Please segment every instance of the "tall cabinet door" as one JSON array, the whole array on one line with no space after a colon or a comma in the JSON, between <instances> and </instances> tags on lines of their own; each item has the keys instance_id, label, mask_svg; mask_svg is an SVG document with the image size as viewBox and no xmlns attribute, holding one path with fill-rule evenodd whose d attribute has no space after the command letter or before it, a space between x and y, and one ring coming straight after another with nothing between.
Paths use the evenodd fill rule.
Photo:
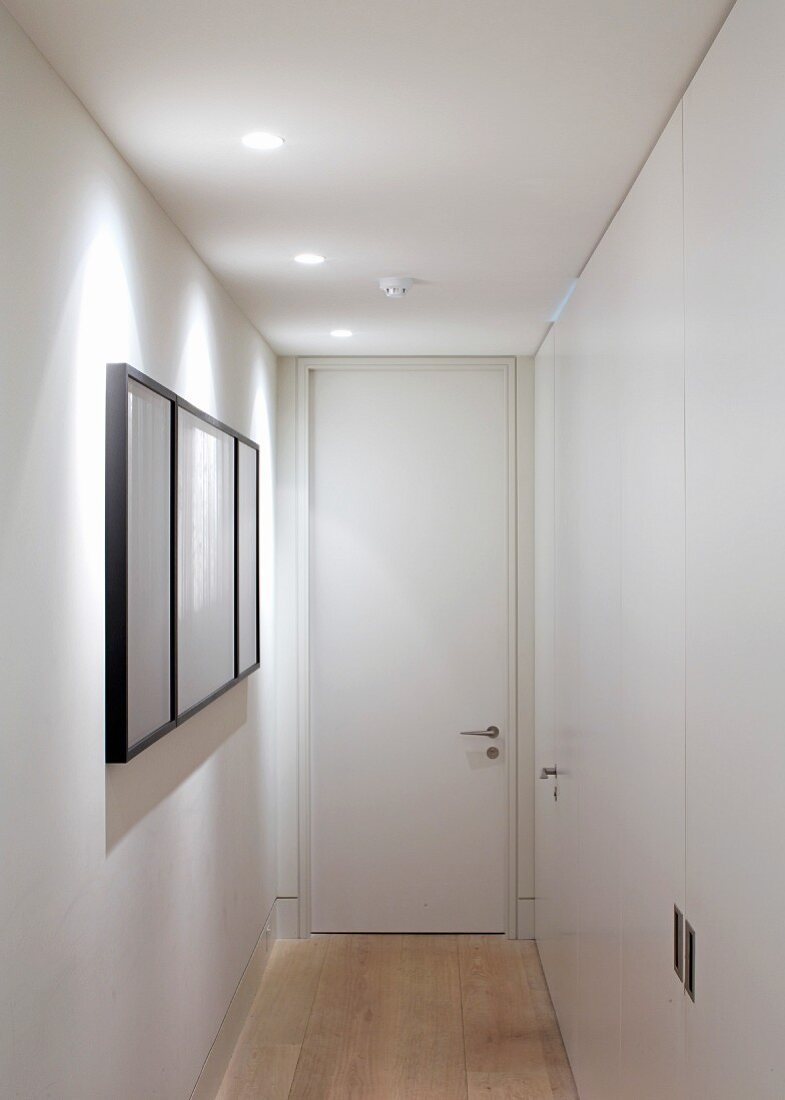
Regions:
<instances>
[{"instance_id":1,"label":"tall cabinet door","mask_svg":"<svg viewBox=\"0 0 785 1100\"><path fill-rule=\"evenodd\" d=\"M783 991L785 984L785 797L785 214L785 6L781 0L739 0L685 98L687 546L687 906L696 934L695 1003L686 1005L690 1098L780 1100L785 1094L785 1034Z\"/></svg>"},{"instance_id":2,"label":"tall cabinet door","mask_svg":"<svg viewBox=\"0 0 785 1100\"><path fill-rule=\"evenodd\" d=\"M542 766L558 766L558 804L554 804L550 819L555 831L555 849L559 859L551 879L554 891L551 911L555 919L550 938L541 955L568 1054L574 1059L578 960L578 912L577 875L578 799L576 753L579 725L577 682L578 651L576 622L579 571L577 511L580 489L578 480L577 441L580 406L573 387L574 363L560 354L561 340L554 351L554 607L553 760ZM538 889L547 868L537 866ZM550 784L539 781L538 800ZM541 860L545 856L542 844L537 848ZM535 669L542 656L538 647ZM538 723L538 749L541 727ZM538 814L543 804L538 801Z\"/></svg>"},{"instance_id":3,"label":"tall cabinet door","mask_svg":"<svg viewBox=\"0 0 785 1100\"><path fill-rule=\"evenodd\" d=\"M568 398L558 409L559 425L557 433L557 400L556 328L552 328L535 360L535 777L540 777L542 769L557 768L557 777L535 778L536 829L535 834L535 929L541 959L567 1048L573 1050L577 977L577 845L578 841L577 788L573 764L576 692L565 679L563 661L574 676L574 635L570 628L576 592L578 541L572 506L577 494L577 466L570 447L575 438L569 427L575 410ZM557 567L560 573L557 623ZM557 499L557 461L561 472ZM561 364L562 382L569 365ZM561 669L557 694L556 668Z\"/></svg>"},{"instance_id":4,"label":"tall cabinet door","mask_svg":"<svg viewBox=\"0 0 785 1100\"><path fill-rule=\"evenodd\" d=\"M571 1057L582 1100L616 1100L618 1093L619 1007L619 829L620 616L619 365L614 327L619 284L615 234L612 227L581 279L557 333L557 525L557 737L560 808L575 860L573 873L578 915L578 964Z\"/></svg>"},{"instance_id":5,"label":"tall cabinet door","mask_svg":"<svg viewBox=\"0 0 785 1100\"><path fill-rule=\"evenodd\" d=\"M621 978L620 1093L624 1100L676 1100L683 1095L683 995L681 981L674 968L674 906L684 913L685 704L684 619L685 579L682 111L679 106L616 220L622 279L617 319L621 372L621 678L622 686L620 755L621 883Z\"/></svg>"},{"instance_id":6,"label":"tall cabinet door","mask_svg":"<svg viewBox=\"0 0 785 1100\"><path fill-rule=\"evenodd\" d=\"M555 330L552 328L535 359L535 384L534 452L535 460L534 548L535 577L534 598L535 644L535 776L557 764L554 716L554 571L555 503L554 461L555 450ZM553 778L534 782L537 827L535 833L535 931L543 964L552 987L558 986L560 961L559 938L559 890L564 876L558 834L557 780Z\"/></svg>"}]
</instances>

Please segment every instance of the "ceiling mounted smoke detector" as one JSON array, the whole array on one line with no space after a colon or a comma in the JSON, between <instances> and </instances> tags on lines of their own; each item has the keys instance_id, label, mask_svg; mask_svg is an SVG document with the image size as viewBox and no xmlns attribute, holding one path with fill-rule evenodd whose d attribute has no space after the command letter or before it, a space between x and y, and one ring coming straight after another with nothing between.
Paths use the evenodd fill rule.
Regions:
<instances>
[{"instance_id":1,"label":"ceiling mounted smoke detector","mask_svg":"<svg viewBox=\"0 0 785 1100\"><path fill-rule=\"evenodd\" d=\"M414 283L412 277L386 277L379 280L379 284L380 288L388 298L401 298L405 296Z\"/></svg>"}]
</instances>

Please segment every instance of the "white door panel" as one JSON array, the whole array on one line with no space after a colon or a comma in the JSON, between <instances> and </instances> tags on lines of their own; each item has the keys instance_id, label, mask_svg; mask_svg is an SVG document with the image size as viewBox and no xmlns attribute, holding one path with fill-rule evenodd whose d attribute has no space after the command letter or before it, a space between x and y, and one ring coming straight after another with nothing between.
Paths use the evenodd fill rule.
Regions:
<instances>
[{"instance_id":1,"label":"white door panel","mask_svg":"<svg viewBox=\"0 0 785 1100\"><path fill-rule=\"evenodd\" d=\"M696 1001L686 1006L691 1098L779 1100L785 1095L785 1051L783 1013L785 998L785 865L783 783L785 776L785 453L785 265L785 7L780 0L740 0L685 98L685 136L687 379L687 906L697 937Z\"/></svg>"},{"instance_id":2,"label":"white door panel","mask_svg":"<svg viewBox=\"0 0 785 1100\"><path fill-rule=\"evenodd\" d=\"M559 942L560 910L559 893L564 874L562 863L563 852L558 839L559 807L554 798L557 780L538 778L543 768L551 768L557 765L555 728L554 663L555 468L555 332L552 328L535 359L535 430L534 434L535 474L534 535L535 559L534 611L535 629L535 795L536 817L535 842L535 933L544 968L552 989L559 984L560 947Z\"/></svg>"},{"instance_id":3,"label":"white door panel","mask_svg":"<svg viewBox=\"0 0 785 1100\"><path fill-rule=\"evenodd\" d=\"M683 215L681 108L677 110L618 216L617 227L622 249L623 279L617 316L621 370L621 461L622 695L619 786L621 801L621 996L620 1093L624 1100L679 1100L684 1088L684 1000L681 982L674 969L673 905L684 912L685 858L685 699L684 618L685 594Z\"/></svg>"},{"instance_id":4,"label":"white door panel","mask_svg":"<svg viewBox=\"0 0 785 1100\"><path fill-rule=\"evenodd\" d=\"M508 699L509 596L507 371L499 369L367 369L313 371L310 394L310 608L312 848L312 925L314 932L501 931L506 929ZM501 727L499 740L460 736L461 730L484 729L492 724ZM489 746L501 749L497 760L486 757Z\"/></svg>"},{"instance_id":5,"label":"white door panel","mask_svg":"<svg viewBox=\"0 0 785 1100\"><path fill-rule=\"evenodd\" d=\"M619 363L613 327L609 322L618 298L617 242L610 235L587 269L588 279L576 289L569 321L557 335L560 362L572 387L576 407L573 479L576 511L572 524L578 583L573 597L574 622L562 624L576 635L577 652L569 687L577 720L572 728L572 766L578 780L577 890L579 919L578 966L574 1060L576 1077L583 1100L616 1100L618 1089L620 942L619 913L620 809L619 757L620 715L620 470Z\"/></svg>"},{"instance_id":6,"label":"white door panel","mask_svg":"<svg viewBox=\"0 0 785 1100\"><path fill-rule=\"evenodd\" d=\"M572 373L569 362L562 355L561 332L559 328L556 333L555 363L555 567L554 624L554 732L558 778L558 801L556 846L560 854L556 895L557 929L551 948L543 956L550 986L566 1047L572 1060L575 1052L578 963L578 778L576 751L580 721L577 692L570 686L576 683L578 658L577 601L579 570L577 521L580 496L577 455L579 443L579 402L572 384Z\"/></svg>"}]
</instances>

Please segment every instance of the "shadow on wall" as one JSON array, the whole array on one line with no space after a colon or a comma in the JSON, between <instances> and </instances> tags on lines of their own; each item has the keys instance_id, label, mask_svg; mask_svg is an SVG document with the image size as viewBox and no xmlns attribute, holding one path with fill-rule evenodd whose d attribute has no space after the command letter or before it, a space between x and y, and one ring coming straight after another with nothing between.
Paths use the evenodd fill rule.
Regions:
<instances>
[{"instance_id":1,"label":"shadow on wall","mask_svg":"<svg viewBox=\"0 0 785 1100\"><path fill-rule=\"evenodd\" d=\"M105 839L107 856L138 823L167 798L206 762L229 738L246 724L248 715L248 681L244 680L181 726L172 731L127 764L107 765L105 771Z\"/></svg>"}]
</instances>

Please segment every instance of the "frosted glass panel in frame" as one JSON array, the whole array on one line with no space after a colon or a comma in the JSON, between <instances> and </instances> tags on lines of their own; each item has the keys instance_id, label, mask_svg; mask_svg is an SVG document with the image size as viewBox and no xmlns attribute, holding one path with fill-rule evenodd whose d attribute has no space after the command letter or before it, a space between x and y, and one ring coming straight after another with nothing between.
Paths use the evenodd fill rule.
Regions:
<instances>
[{"instance_id":1,"label":"frosted glass panel in frame","mask_svg":"<svg viewBox=\"0 0 785 1100\"><path fill-rule=\"evenodd\" d=\"M258 535L257 486L257 450L240 441L238 445L238 502L239 506L238 525L238 607L239 673L244 672L257 663L257 613L258 569L257 545Z\"/></svg>"},{"instance_id":2,"label":"frosted glass panel in frame","mask_svg":"<svg viewBox=\"0 0 785 1100\"><path fill-rule=\"evenodd\" d=\"M178 408L178 636L178 715L202 701L234 678L234 438L184 409Z\"/></svg>"},{"instance_id":3,"label":"frosted glass panel in frame","mask_svg":"<svg viewBox=\"0 0 785 1100\"><path fill-rule=\"evenodd\" d=\"M172 719L171 681L171 598L170 594L171 458L172 402L130 378L127 393L128 434L127 439L127 693L127 736L129 749Z\"/></svg>"}]
</instances>

